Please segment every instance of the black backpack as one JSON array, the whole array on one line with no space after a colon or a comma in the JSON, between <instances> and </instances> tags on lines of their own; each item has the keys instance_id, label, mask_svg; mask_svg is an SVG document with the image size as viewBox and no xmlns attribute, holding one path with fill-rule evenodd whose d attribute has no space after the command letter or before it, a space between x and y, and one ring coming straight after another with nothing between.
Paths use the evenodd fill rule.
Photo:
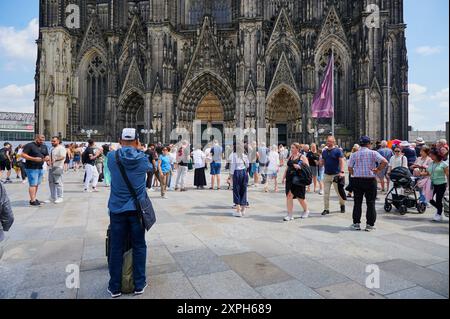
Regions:
<instances>
[{"instance_id":1,"label":"black backpack","mask_svg":"<svg viewBox=\"0 0 450 319\"><path fill-rule=\"evenodd\" d=\"M82 162L82 164L88 164L86 163L90 162L89 153L90 148L88 147L82 154L81 158Z\"/></svg>"},{"instance_id":2,"label":"black backpack","mask_svg":"<svg viewBox=\"0 0 450 319\"><path fill-rule=\"evenodd\" d=\"M1 149L0 150L0 161L7 161L8 159L8 157L6 155L6 150L7 149L3 148Z\"/></svg>"},{"instance_id":3,"label":"black backpack","mask_svg":"<svg viewBox=\"0 0 450 319\"><path fill-rule=\"evenodd\" d=\"M312 177L312 172L309 166L302 162L301 169L297 171L293 178L292 183L297 186L307 186L311 185L313 180Z\"/></svg>"}]
</instances>

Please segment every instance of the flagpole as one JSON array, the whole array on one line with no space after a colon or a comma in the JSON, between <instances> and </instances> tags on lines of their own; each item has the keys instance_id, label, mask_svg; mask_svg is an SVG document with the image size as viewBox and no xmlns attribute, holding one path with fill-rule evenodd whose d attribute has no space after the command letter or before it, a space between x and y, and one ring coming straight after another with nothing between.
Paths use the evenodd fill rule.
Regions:
<instances>
[{"instance_id":1,"label":"flagpole","mask_svg":"<svg viewBox=\"0 0 450 319\"><path fill-rule=\"evenodd\" d=\"M334 71L335 73L334 64L334 44L332 47L332 105L333 109L332 126L332 136L335 136L335 94L334 89L335 83L335 76Z\"/></svg>"},{"instance_id":2,"label":"flagpole","mask_svg":"<svg viewBox=\"0 0 450 319\"><path fill-rule=\"evenodd\" d=\"M387 140L389 141L391 140L392 130L391 114L392 110L391 109L391 71L392 73L391 66L391 59L390 44L388 44L388 75L387 84L388 88L387 105Z\"/></svg>"}]
</instances>

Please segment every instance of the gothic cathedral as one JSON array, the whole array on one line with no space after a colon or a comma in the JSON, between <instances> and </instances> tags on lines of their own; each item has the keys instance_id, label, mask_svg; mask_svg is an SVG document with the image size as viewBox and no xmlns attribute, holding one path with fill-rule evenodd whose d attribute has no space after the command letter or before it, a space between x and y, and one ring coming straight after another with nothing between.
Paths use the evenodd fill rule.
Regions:
<instances>
[{"instance_id":1,"label":"gothic cathedral","mask_svg":"<svg viewBox=\"0 0 450 319\"><path fill-rule=\"evenodd\" d=\"M349 147L363 133L377 140L390 136L406 140L408 131L408 65L403 14L403 0L145 0L40 0L40 30L36 71L36 90L35 109L37 120L36 130L48 136L59 135L68 140L84 139L81 129L97 130L95 140L116 142L121 128L130 127L152 130L151 141L169 142L175 138L171 133L174 128L192 129L194 120L202 121L202 127L233 128L278 128L279 142L286 144L294 141L311 142L319 131L327 135L331 126L329 119L311 119L311 105L332 51L335 58L335 133L342 146ZM75 26L67 24L77 19Z\"/></svg>"}]
</instances>

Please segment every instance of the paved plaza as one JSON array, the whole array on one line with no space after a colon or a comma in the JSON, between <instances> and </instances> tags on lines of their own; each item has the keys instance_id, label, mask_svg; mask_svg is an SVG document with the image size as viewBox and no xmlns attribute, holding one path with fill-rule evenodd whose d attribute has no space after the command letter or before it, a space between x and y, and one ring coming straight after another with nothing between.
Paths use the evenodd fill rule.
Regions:
<instances>
[{"instance_id":1,"label":"paved plaza","mask_svg":"<svg viewBox=\"0 0 450 319\"><path fill-rule=\"evenodd\" d=\"M323 208L321 195L313 194L308 195L312 213L311 218L287 223L281 222L286 213L284 192L267 194L260 188L251 188L249 192L250 209L247 217L240 219L232 217L232 191L189 190L185 193L168 192L168 200L160 199L158 192L150 193L157 212L158 224L147 234L148 244L147 276L150 286L141 298L167 298L184 299L211 298L293 298L297 299L346 298L449 298L449 221L439 224L430 222L434 209L423 215L408 215L386 214L383 210L383 201L378 202L379 217L376 232L371 233L350 231L352 202L347 203L347 214L335 213L324 218L320 214ZM16 219L5 246L5 251L0 263L0 298L110 298L106 291L109 277L105 255L105 235L109 220L106 208L109 190L101 186L101 193L82 193L82 172L68 172L65 177L65 203L58 205L50 204L37 208L28 206L27 185L18 184L6 185L13 207ZM66 289L66 267L69 263L80 266L80 289ZM380 288L366 289L367 269L368 265L377 265L380 270ZM46 183L37 198L44 200L49 197ZM339 211L337 198L332 196L332 210ZM189 182L194 177L189 172ZM296 212L301 210L296 203Z\"/></svg>"}]
</instances>

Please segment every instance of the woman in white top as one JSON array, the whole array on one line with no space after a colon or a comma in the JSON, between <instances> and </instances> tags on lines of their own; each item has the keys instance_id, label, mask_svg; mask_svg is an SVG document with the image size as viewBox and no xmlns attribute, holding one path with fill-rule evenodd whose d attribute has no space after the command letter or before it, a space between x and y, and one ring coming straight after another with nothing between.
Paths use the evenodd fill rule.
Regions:
<instances>
[{"instance_id":1,"label":"woman in white top","mask_svg":"<svg viewBox=\"0 0 450 319\"><path fill-rule=\"evenodd\" d=\"M234 214L235 217L241 217L245 216L245 213L248 202L247 199L247 190L249 179L248 173L249 161L248 157L245 153L245 149L243 144L239 142L234 148L234 152L230 156L230 173L233 179L233 198L236 209L236 211Z\"/></svg>"},{"instance_id":2,"label":"woman in white top","mask_svg":"<svg viewBox=\"0 0 450 319\"><path fill-rule=\"evenodd\" d=\"M200 146L196 147L192 154L193 158L194 166L194 186L198 189L203 189L207 185L205 173L206 161L206 155L202 150Z\"/></svg>"},{"instance_id":3,"label":"woman in white top","mask_svg":"<svg viewBox=\"0 0 450 319\"><path fill-rule=\"evenodd\" d=\"M274 190L277 194L278 190L278 187L277 178L280 168L280 157L278 151L278 147L275 145L273 145L268 155L267 174L267 179L268 179L265 185L265 192L269 192L269 181L272 180L274 181Z\"/></svg>"},{"instance_id":4,"label":"woman in white top","mask_svg":"<svg viewBox=\"0 0 450 319\"><path fill-rule=\"evenodd\" d=\"M389 163L388 174L390 174L395 168L402 167L408 168L408 161L406 157L403 153L400 148L396 148L394 152L395 155L390 159Z\"/></svg>"}]
</instances>

